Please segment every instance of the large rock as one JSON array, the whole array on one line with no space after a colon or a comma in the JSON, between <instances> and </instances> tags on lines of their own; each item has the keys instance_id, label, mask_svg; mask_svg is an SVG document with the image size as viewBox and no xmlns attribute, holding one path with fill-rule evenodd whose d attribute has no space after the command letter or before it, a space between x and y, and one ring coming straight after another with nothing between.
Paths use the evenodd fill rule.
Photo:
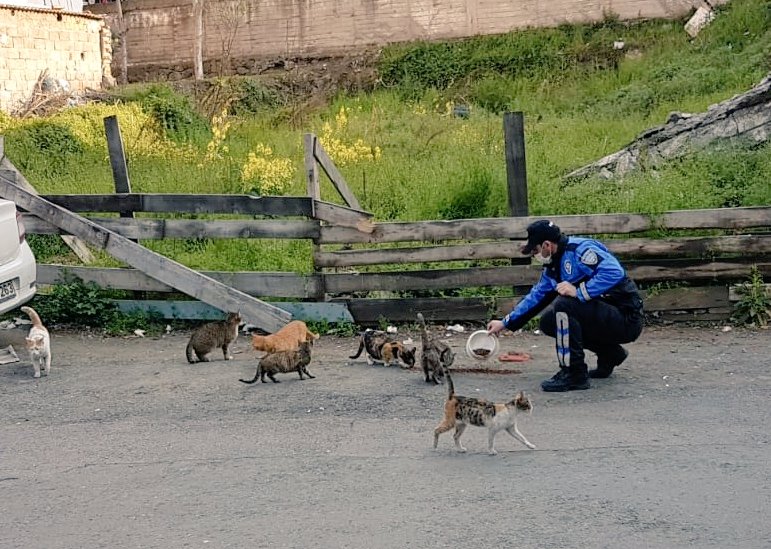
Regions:
<instances>
[{"instance_id":1,"label":"large rock","mask_svg":"<svg viewBox=\"0 0 771 549\"><path fill-rule=\"evenodd\" d=\"M627 174L643 166L654 167L664 161L681 156L696 150L703 149L720 141L741 139L753 143L765 142L771 133L771 73L752 90L712 106L703 114L671 113L666 124L646 131L627 147L568 174L565 179L572 180L595 176L607 179Z\"/></svg>"}]
</instances>

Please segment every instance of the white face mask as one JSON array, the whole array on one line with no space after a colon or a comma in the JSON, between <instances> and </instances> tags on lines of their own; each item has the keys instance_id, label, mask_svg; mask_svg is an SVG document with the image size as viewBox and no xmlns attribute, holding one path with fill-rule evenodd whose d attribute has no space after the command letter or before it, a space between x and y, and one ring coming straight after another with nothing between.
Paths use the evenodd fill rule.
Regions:
<instances>
[{"instance_id":1,"label":"white face mask","mask_svg":"<svg viewBox=\"0 0 771 549\"><path fill-rule=\"evenodd\" d=\"M547 265L551 264L552 259L552 255L550 254L547 256L542 255L542 254L544 250L542 244L540 252L539 253L534 255L533 258L537 262L543 265Z\"/></svg>"},{"instance_id":2,"label":"white face mask","mask_svg":"<svg viewBox=\"0 0 771 549\"><path fill-rule=\"evenodd\" d=\"M544 265L548 265L550 264L552 260L552 256L550 255L545 257L540 254L537 254L532 257L537 261L535 262L537 262Z\"/></svg>"}]
</instances>

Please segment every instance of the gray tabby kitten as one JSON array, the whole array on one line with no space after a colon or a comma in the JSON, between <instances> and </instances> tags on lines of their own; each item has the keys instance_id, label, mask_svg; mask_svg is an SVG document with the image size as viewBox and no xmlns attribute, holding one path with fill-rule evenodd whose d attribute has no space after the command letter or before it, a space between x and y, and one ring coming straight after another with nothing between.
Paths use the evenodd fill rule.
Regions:
<instances>
[{"instance_id":1,"label":"gray tabby kitten","mask_svg":"<svg viewBox=\"0 0 771 549\"><path fill-rule=\"evenodd\" d=\"M239 379L242 383L253 384L259 377L262 383L266 383L265 378L266 374L275 384L281 382L274 377L274 373L283 373L298 372L301 381L303 378L303 373L312 379L316 377L307 372L306 366L311 362L311 342L302 342L297 350L291 351L280 351L269 354L260 359L255 376L252 380Z\"/></svg>"},{"instance_id":2,"label":"gray tabby kitten","mask_svg":"<svg viewBox=\"0 0 771 549\"><path fill-rule=\"evenodd\" d=\"M422 326L421 337L422 345L421 358L421 362L426 382L438 384L443 383L444 372L443 365L447 367L451 366L454 360L454 354L450 347L444 342L432 338L428 332L425 320L422 314L418 312L417 317Z\"/></svg>"},{"instance_id":3,"label":"gray tabby kitten","mask_svg":"<svg viewBox=\"0 0 771 549\"><path fill-rule=\"evenodd\" d=\"M209 362L208 354L217 348L222 348L224 360L232 360L233 356L229 352L229 346L234 343L238 335L238 328L241 323L242 319L238 312L234 313L230 312L227 316L225 320L207 323L197 328L192 334L186 349L186 356L189 363L204 362Z\"/></svg>"}]
</instances>

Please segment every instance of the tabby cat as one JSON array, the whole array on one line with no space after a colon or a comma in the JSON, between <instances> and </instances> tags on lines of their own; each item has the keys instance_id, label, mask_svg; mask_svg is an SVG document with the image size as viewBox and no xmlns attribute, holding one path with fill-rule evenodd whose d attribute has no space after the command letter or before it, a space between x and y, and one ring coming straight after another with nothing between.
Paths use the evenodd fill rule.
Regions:
<instances>
[{"instance_id":1,"label":"tabby cat","mask_svg":"<svg viewBox=\"0 0 771 549\"><path fill-rule=\"evenodd\" d=\"M361 333L357 353L348 357L354 359L359 357L363 350L366 350L365 358L370 366L376 362L382 362L385 366L389 366L395 362L401 361L404 368L412 368L415 364L415 360L416 348L407 348L400 342L393 339L390 335L383 331L368 329Z\"/></svg>"},{"instance_id":2,"label":"tabby cat","mask_svg":"<svg viewBox=\"0 0 771 549\"><path fill-rule=\"evenodd\" d=\"M311 342L319 338L319 334L314 333L308 329L304 321L295 320L290 322L275 333L267 335L252 335L252 345L255 350L270 353L275 353L281 351L294 351L304 342Z\"/></svg>"},{"instance_id":3,"label":"tabby cat","mask_svg":"<svg viewBox=\"0 0 771 549\"><path fill-rule=\"evenodd\" d=\"M259 361L255 376L252 380L239 379L242 383L252 384L256 382L259 377L264 384L266 375L275 383L280 383L274 376L275 373L283 373L298 372L301 381L303 378L303 373L312 379L316 377L308 372L306 368L311 360L311 342L304 342L300 344L298 349L293 351L280 351L268 354Z\"/></svg>"},{"instance_id":4,"label":"tabby cat","mask_svg":"<svg viewBox=\"0 0 771 549\"><path fill-rule=\"evenodd\" d=\"M186 348L186 356L189 363L204 362L209 362L208 354L217 348L222 348L224 360L232 360L233 356L229 353L229 346L234 343L238 335L238 329L242 319L238 312L229 312L225 320L207 323L197 328L192 334Z\"/></svg>"},{"instance_id":5,"label":"tabby cat","mask_svg":"<svg viewBox=\"0 0 771 549\"><path fill-rule=\"evenodd\" d=\"M442 422L434 429L434 440L433 447L437 449L439 435L455 427L454 439L456 448L461 452L465 452L466 448L461 445L460 438L468 424L488 428L488 451L490 455L495 455L494 439L498 432L504 430L529 448L535 449L534 445L527 440L517 427L517 415L521 412L532 412L533 407L529 398L521 391L510 401L506 403L495 403L471 397L466 397L455 394L453 382L448 368L443 367L448 386L448 396L444 406L444 416Z\"/></svg>"},{"instance_id":6,"label":"tabby cat","mask_svg":"<svg viewBox=\"0 0 771 549\"><path fill-rule=\"evenodd\" d=\"M450 367L453 364L455 355L447 343L438 340L431 337L428 331L425 320L422 314L418 312L417 317L422 326L421 337L422 346L421 357L421 362L426 382L440 384L444 375L444 370L442 366Z\"/></svg>"},{"instance_id":7,"label":"tabby cat","mask_svg":"<svg viewBox=\"0 0 771 549\"><path fill-rule=\"evenodd\" d=\"M28 315L33 324L25 339L26 347L30 355L30 360L34 369L34 378L41 378L41 367L42 365L46 375L50 375L51 361L51 357L50 334L43 324L37 312L30 307L25 306L20 309Z\"/></svg>"}]
</instances>

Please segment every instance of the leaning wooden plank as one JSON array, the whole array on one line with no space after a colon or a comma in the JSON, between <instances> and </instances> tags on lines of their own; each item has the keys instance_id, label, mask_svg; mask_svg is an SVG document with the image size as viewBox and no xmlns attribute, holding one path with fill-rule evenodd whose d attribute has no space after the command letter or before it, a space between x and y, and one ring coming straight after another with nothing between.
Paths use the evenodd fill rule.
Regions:
<instances>
[{"instance_id":1,"label":"leaning wooden plank","mask_svg":"<svg viewBox=\"0 0 771 549\"><path fill-rule=\"evenodd\" d=\"M436 246L330 251L319 251L314 254L314 264L321 267L340 267L397 263L418 263L501 259L522 257L520 252L521 242L498 241L482 243L466 243L444 246ZM751 252L753 256L771 253L771 234L709 237L694 237L655 239L603 239L604 244L619 257L667 257L702 256L726 253Z\"/></svg>"},{"instance_id":2,"label":"leaning wooden plank","mask_svg":"<svg viewBox=\"0 0 771 549\"><path fill-rule=\"evenodd\" d=\"M116 212L127 211L157 213L218 213L252 215L298 216L310 217L312 213L311 199L307 197L260 197L248 195L197 195L175 194L149 194L134 193L130 194L84 195L44 195L43 198L74 212Z\"/></svg>"},{"instance_id":3,"label":"leaning wooden plank","mask_svg":"<svg viewBox=\"0 0 771 549\"><path fill-rule=\"evenodd\" d=\"M335 188L349 207L357 210L361 210L361 206L355 196L351 191L342 175L332 160L328 155L321 144L318 139L314 139L314 155L317 160Z\"/></svg>"},{"instance_id":4,"label":"leaning wooden plank","mask_svg":"<svg viewBox=\"0 0 771 549\"><path fill-rule=\"evenodd\" d=\"M80 216L7 182L0 180L0 194L10 198L23 208L46 220L134 267L190 296L224 310L238 310L246 320L269 332L273 332L279 329L291 319L291 315L282 310L267 304L249 295L234 289L147 249L118 234L108 230Z\"/></svg>"},{"instance_id":5,"label":"leaning wooden plank","mask_svg":"<svg viewBox=\"0 0 771 549\"><path fill-rule=\"evenodd\" d=\"M62 283L72 276L87 283L92 282L101 287L115 289L154 292L170 292L177 291L171 286L161 282L136 269L84 267L38 264L37 283L52 285ZM289 273L236 272L202 271L204 275L252 296L263 296L307 299L315 296L320 282L319 277L305 276Z\"/></svg>"},{"instance_id":6,"label":"leaning wooden plank","mask_svg":"<svg viewBox=\"0 0 771 549\"><path fill-rule=\"evenodd\" d=\"M235 220L231 221L205 220L158 219L140 218L136 219L120 218L104 218L84 216L88 219L108 229L131 239L207 238L220 239L246 238L285 239L315 239L319 233L319 222L314 220ZM36 216L27 214L23 217L25 225L30 233L42 234L61 233L61 229L42 220Z\"/></svg>"},{"instance_id":7,"label":"leaning wooden plank","mask_svg":"<svg viewBox=\"0 0 771 549\"><path fill-rule=\"evenodd\" d=\"M34 187L24 177L7 158L0 154L0 170L7 170L11 173L3 175L0 171L0 178L5 178L5 180L20 186L33 194L38 194ZM74 236L68 235L61 235L62 240L77 256L83 263L88 264L94 261L93 255L84 242ZM2 141L2 136L0 136L0 144Z\"/></svg>"},{"instance_id":8,"label":"leaning wooden plank","mask_svg":"<svg viewBox=\"0 0 771 549\"><path fill-rule=\"evenodd\" d=\"M754 227L767 227L771 222L771 206L756 207L677 211L654 215L640 214L609 214L468 219L464 220L377 223L371 233L365 234L343 227L330 226L321 228L318 244L373 243L419 241L432 242L447 240L513 239L525 240L527 226L535 220L546 217L554 221L565 233L576 235L615 234L626 234L655 229L700 229L705 228L746 229Z\"/></svg>"},{"instance_id":9,"label":"leaning wooden plank","mask_svg":"<svg viewBox=\"0 0 771 549\"><path fill-rule=\"evenodd\" d=\"M358 232L365 234L370 234L374 229L374 224L371 219L373 214L361 211L349 209L338 205L316 200L314 200L314 204L315 218L342 227L353 227Z\"/></svg>"}]
</instances>

